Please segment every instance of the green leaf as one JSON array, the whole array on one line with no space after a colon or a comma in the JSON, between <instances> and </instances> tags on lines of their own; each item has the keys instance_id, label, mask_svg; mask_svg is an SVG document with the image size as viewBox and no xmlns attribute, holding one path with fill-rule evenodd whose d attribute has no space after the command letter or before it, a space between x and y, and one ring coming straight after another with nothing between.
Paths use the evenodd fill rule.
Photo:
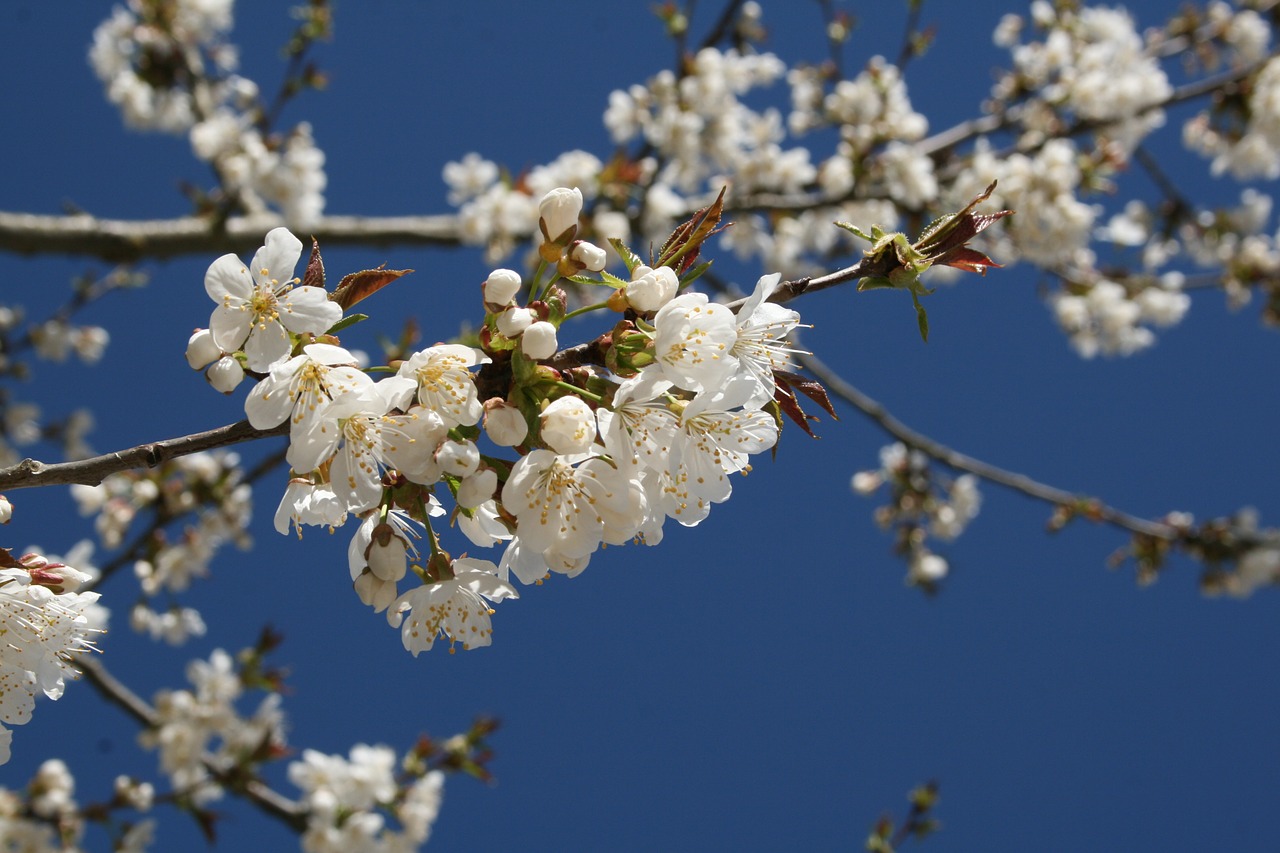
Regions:
<instances>
[{"instance_id":1,"label":"green leaf","mask_svg":"<svg viewBox=\"0 0 1280 853\"><path fill-rule=\"evenodd\" d=\"M923 341L927 343L929 329L927 315L925 309L921 303L916 292L913 289L911 292L917 315L919 328Z\"/></svg>"},{"instance_id":2,"label":"green leaf","mask_svg":"<svg viewBox=\"0 0 1280 853\"><path fill-rule=\"evenodd\" d=\"M834 225L870 243L874 243L875 239L851 223L844 221L835 221Z\"/></svg>"},{"instance_id":3,"label":"green leaf","mask_svg":"<svg viewBox=\"0 0 1280 853\"><path fill-rule=\"evenodd\" d=\"M626 286L628 282L606 271L601 271L600 275L604 283L616 290Z\"/></svg>"},{"instance_id":4,"label":"green leaf","mask_svg":"<svg viewBox=\"0 0 1280 853\"><path fill-rule=\"evenodd\" d=\"M636 255L619 239L611 237L608 241L623 262L627 269L629 274L633 273L636 267L642 265L642 261L640 257Z\"/></svg>"},{"instance_id":5,"label":"green leaf","mask_svg":"<svg viewBox=\"0 0 1280 853\"><path fill-rule=\"evenodd\" d=\"M682 277L680 284L680 288L682 289L696 281L699 278L712 266L713 261L706 261L696 266Z\"/></svg>"},{"instance_id":6,"label":"green leaf","mask_svg":"<svg viewBox=\"0 0 1280 853\"><path fill-rule=\"evenodd\" d=\"M368 319L368 315L359 313L355 313L346 316L341 319L328 330L327 334L335 335L344 330L358 323Z\"/></svg>"}]
</instances>

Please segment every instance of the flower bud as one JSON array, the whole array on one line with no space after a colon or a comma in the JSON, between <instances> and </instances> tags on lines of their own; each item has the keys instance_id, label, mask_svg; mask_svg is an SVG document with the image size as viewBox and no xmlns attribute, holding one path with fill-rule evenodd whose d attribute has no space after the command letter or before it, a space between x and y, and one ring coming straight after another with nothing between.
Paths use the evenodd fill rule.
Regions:
<instances>
[{"instance_id":1,"label":"flower bud","mask_svg":"<svg viewBox=\"0 0 1280 853\"><path fill-rule=\"evenodd\" d=\"M629 303L639 313L646 313L658 310L676 295L679 285L678 277L670 267L663 266L653 269L642 265L633 270L632 281L626 286L626 295Z\"/></svg>"},{"instance_id":2,"label":"flower bud","mask_svg":"<svg viewBox=\"0 0 1280 853\"><path fill-rule=\"evenodd\" d=\"M472 441L458 441L448 440L441 443L435 454L435 460L446 473L461 477L466 477L474 473L478 468L480 461L480 457L478 449Z\"/></svg>"},{"instance_id":3,"label":"flower bud","mask_svg":"<svg viewBox=\"0 0 1280 853\"><path fill-rule=\"evenodd\" d=\"M523 415L518 408L497 398L493 398L485 403L484 427L489 437L496 445L512 447L521 444L528 435L528 426Z\"/></svg>"},{"instance_id":4,"label":"flower bud","mask_svg":"<svg viewBox=\"0 0 1280 853\"><path fill-rule=\"evenodd\" d=\"M367 564L370 571L378 578L384 581L396 582L405 576L408 544L403 538L396 534L390 524L381 524L372 532L370 544L366 553Z\"/></svg>"},{"instance_id":5,"label":"flower bud","mask_svg":"<svg viewBox=\"0 0 1280 853\"><path fill-rule=\"evenodd\" d=\"M243 368L237 359L229 355L217 360L207 371L206 378L213 387L220 392L226 394L231 394L244 378L245 374Z\"/></svg>"},{"instance_id":6,"label":"flower bud","mask_svg":"<svg viewBox=\"0 0 1280 853\"><path fill-rule=\"evenodd\" d=\"M0 495L0 524L8 524L11 519L13 511L13 506L6 496Z\"/></svg>"},{"instance_id":7,"label":"flower bud","mask_svg":"<svg viewBox=\"0 0 1280 853\"><path fill-rule=\"evenodd\" d=\"M547 241L565 244L572 239L583 205L582 192L576 188L571 189L562 187L551 190L542 199L539 204L539 213L543 234Z\"/></svg>"},{"instance_id":8,"label":"flower bud","mask_svg":"<svg viewBox=\"0 0 1280 853\"><path fill-rule=\"evenodd\" d=\"M568 395L555 400L544 409L541 415L541 439L556 453L567 455L586 452L594 443L597 433L594 411L579 397Z\"/></svg>"},{"instance_id":9,"label":"flower bud","mask_svg":"<svg viewBox=\"0 0 1280 853\"><path fill-rule=\"evenodd\" d=\"M548 358L555 354L558 348L557 334L555 326L545 321L539 321L526 328L521 337L521 350L529 359L540 360Z\"/></svg>"},{"instance_id":10,"label":"flower bud","mask_svg":"<svg viewBox=\"0 0 1280 853\"><path fill-rule=\"evenodd\" d=\"M869 495L877 490L883 483L883 478L879 471L861 471L855 473L852 478L851 485L854 492L863 495Z\"/></svg>"},{"instance_id":11,"label":"flower bud","mask_svg":"<svg viewBox=\"0 0 1280 853\"><path fill-rule=\"evenodd\" d=\"M500 333L506 337L514 339L527 329L534 321L534 315L531 309L511 306L496 317L496 325Z\"/></svg>"},{"instance_id":12,"label":"flower bud","mask_svg":"<svg viewBox=\"0 0 1280 853\"><path fill-rule=\"evenodd\" d=\"M397 588L395 582L382 580L370 571L361 574L354 583L354 588L362 603L373 608L375 612L382 612L397 598Z\"/></svg>"},{"instance_id":13,"label":"flower bud","mask_svg":"<svg viewBox=\"0 0 1280 853\"><path fill-rule=\"evenodd\" d=\"M458 505L467 509L473 509L493 497L498 485L497 474L491 469L486 468L478 471L462 480L459 485L456 497Z\"/></svg>"},{"instance_id":14,"label":"flower bud","mask_svg":"<svg viewBox=\"0 0 1280 853\"><path fill-rule=\"evenodd\" d=\"M220 358L222 353L219 347L214 343L211 331L207 329L198 329L190 338L186 350L186 358L190 367L194 370L199 370Z\"/></svg>"},{"instance_id":15,"label":"flower bud","mask_svg":"<svg viewBox=\"0 0 1280 853\"><path fill-rule=\"evenodd\" d=\"M484 302L499 308L510 305L520 290L522 285L521 277L517 272L507 269L499 269L492 271L483 286Z\"/></svg>"},{"instance_id":16,"label":"flower bud","mask_svg":"<svg viewBox=\"0 0 1280 853\"><path fill-rule=\"evenodd\" d=\"M592 272L599 272L603 270L606 264L607 256L605 250L589 242L583 241L578 241L574 244L571 254L572 259L586 269Z\"/></svg>"}]
</instances>

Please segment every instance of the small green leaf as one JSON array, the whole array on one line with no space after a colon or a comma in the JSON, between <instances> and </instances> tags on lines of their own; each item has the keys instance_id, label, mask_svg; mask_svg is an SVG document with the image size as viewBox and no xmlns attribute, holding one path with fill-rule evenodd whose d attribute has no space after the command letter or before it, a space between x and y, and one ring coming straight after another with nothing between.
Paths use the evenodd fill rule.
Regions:
<instances>
[{"instance_id":1,"label":"small green leaf","mask_svg":"<svg viewBox=\"0 0 1280 853\"><path fill-rule=\"evenodd\" d=\"M344 317L332 326L327 332L327 334L334 335L358 323L368 319L368 315L360 313L354 313Z\"/></svg>"},{"instance_id":2,"label":"small green leaf","mask_svg":"<svg viewBox=\"0 0 1280 853\"><path fill-rule=\"evenodd\" d=\"M627 269L629 274L633 273L636 267L642 265L642 261L640 257L636 255L619 239L611 237L608 241L623 262Z\"/></svg>"},{"instance_id":3,"label":"small green leaf","mask_svg":"<svg viewBox=\"0 0 1280 853\"><path fill-rule=\"evenodd\" d=\"M712 265L713 261L706 261L696 266L682 277L680 284L680 290L693 283L705 273Z\"/></svg>"},{"instance_id":4,"label":"small green leaf","mask_svg":"<svg viewBox=\"0 0 1280 853\"><path fill-rule=\"evenodd\" d=\"M616 290L626 286L628 282L606 271L601 271L600 275L604 283Z\"/></svg>"},{"instance_id":5,"label":"small green leaf","mask_svg":"<svg viewBox=\"0 0 1280 853\"><path fill-rule=\"evenodd\" d=\"M835 221L834 225L868 242L874 243L875 241L872 236L864 232L859 228L851 223L844 221Z\"/></svg>"},{"instance_id":6,"label":"small green leaf","mask_svg":"<svg viewBox=\"0 0 1280 853\"><path fill-rule=\"evenodd\" d=\"M919 328L923 341L927 343L929 329L927 315L925 309L921 303L916 292L913 289L911 292L917 315Z\"/></svg>"}]
</instances>

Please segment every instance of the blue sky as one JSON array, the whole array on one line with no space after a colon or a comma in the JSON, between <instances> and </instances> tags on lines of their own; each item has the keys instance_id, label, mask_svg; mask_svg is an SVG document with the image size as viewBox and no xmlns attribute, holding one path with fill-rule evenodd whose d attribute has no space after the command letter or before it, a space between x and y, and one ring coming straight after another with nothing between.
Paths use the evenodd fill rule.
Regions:
<instances>
[{"instance_id":1,"label":"blue sky","mask_svg":"<svg viewBox=\"0 0 1280 853\"><path fill-rule=\"evenodd\" d=\"M118 627L103 642L105 663L145 694L180 683L186 658L248 645L265 622L285 632L292 745L342 753L361 740L407 749L421 730L447 736L480 712L500 716L494 786L452 778L432 843L440 850L852 850L882 811L903 812L907 790L930 777L941 782L939 850L1277 850L1277 596L1265 590L1247 602L1202 599L1195 566L1178 559L1155 587L1137 589L1130 570L1107 571L1105 559L1125 542L1116 532L1080 524L1046 535L1047 507L985 486L982 515L945 553L953 567L942 594L930 600L902 583L904 570L870 516L876 502L850 493L849 475L873 466L886 437L848 408L812 442L793 429L698 529L674 529L657 549L607 549L579 579L554 579L497 608L494 646L474 653L407 655L396 633L352 595L344 556L351 529L294 540L269 528L284 475L256 489L255 550L225 553L192 597L212 631L177 655ZM1187 319L1136 358L1084 362L1072 353L1039 297L1039 273L1023 265L943 289L929 300L931 340L923 345L903 294L826 291L794 305L815 325L805 344L908 423L964 452L1152 518L1178 508L1205 519L1254 505L1266 524L1277 520L1275 338L1250 310L1229 314L1219 293L1198 293ZM519 169L573 147L610 152L599 117L611 89L642 81L671 60L647 3L436 4L373 0L338 6L337 39L316 54L333 85L292 105L285 120L308 119L328 159L328 212L382 214L446 212L441 166L471 150ZM0 209L55 213L69 203L104 217L163 217L186 212L177 183L207 178L182 139L126 132L83 60L92 30L108 5L11 2L0 11L0 66L11 125L0 146L9 167L0 188ZM100 407L92 444L101 452L232 422L242 416L241 399L215 395L181 358L187 336L211 311L201 281L211 256L154 264L150 288L117 295L83 318L109 327L113 342L99 367L45 367L19 390L54 414L80 404ZM73 765L83 800L101 799L116 772L151 773L156 757L136 752L132 724L80 684L15 733L15 759L0 771L0 784L23 785L40 759L56 753ZM368 303L371 328L394 333L405 311L418 315L428 338L448 338L473 312L475 288L490 268L474 251L373 247L326 251L330 274L386 262L418 271ZM989 42L998 13L926 3L939 45L907 72L913 102L936 129L973 114L1002 55ZM63 550L92 531L60 488L21 494L6 545ZM80 259L0 257L7 295L37 317L63 299L71 276L102 265ZM244 72L268 89L279 77L288 3L255 3L237 12ZM816 4L764 4L773 49L789 60L823 55ZM847 4L864 21L848 49L849 68L897 47L902 4ZM288 834L228 800L222 834L228 849L290 849ZM1178 152L1171 149L1185 193L1232 200L1239 189ZM104 601L123 617L136 591L124 576L104 588ZM165 820L157 850L192 844L187 824ZM1173 4L1129 3L1145 25ZM763 271L725 264L729 276L747 286ZM251 460L275 447L244 447Z\"/></svg>"}]
</instances>

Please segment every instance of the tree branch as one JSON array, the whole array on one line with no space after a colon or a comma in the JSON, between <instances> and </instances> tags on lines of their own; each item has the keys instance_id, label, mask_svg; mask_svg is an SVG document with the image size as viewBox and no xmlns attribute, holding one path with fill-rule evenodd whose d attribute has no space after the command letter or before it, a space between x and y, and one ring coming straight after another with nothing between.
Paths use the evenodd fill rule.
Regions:
<instances>
[{"instance_id":1,"label":"tree branch","mask_svg":"<svg viewBox=\"0 0 1280 853\"><path fill-rule=\"evenodd\" d=\"M896 439L955 469L965 471L986 480L1059 507L1088 507L1087 517L1107 522L1134 533L1168 541L1179 539L1178 531L1169 525L1137 517L1111 507L1092 497L1069 492L1038 482L1025 475L1003 469L958 452L913 429L895 418L880 404L846 381L813 355L804 354L797 357L801 364L823 383L830 391L856 408Z\"/></svg>"},{"instance_id":2,"label":"tree branch","mask_svg":"<svg viewBox=\"0 0 1280 853\"><path fill-rule=\"evenodd\" d=\"M268 430L256 430L245 420L236 423L191 435L144 444L129 449L71 462L48 464L29 458L0 471L0 490L11 490L41 486L74 484L97 485L111 474L130 469L156 466L171 459L233 444L286 434L289 429L289 421Z\"/></svg>"}]
</instances>

